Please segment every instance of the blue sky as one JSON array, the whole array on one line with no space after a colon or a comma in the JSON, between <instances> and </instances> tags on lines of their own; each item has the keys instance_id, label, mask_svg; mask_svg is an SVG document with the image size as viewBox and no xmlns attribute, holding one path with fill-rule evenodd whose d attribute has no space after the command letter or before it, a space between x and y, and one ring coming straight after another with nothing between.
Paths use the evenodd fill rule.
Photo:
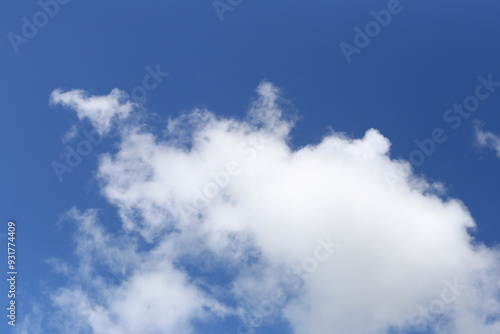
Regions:
<instances>
[{"instance_id":1,"label":"blue sky","mask_svg":"<svg viewBox=\"0 0 500 334\"><path fill-rule=\"evenodd\" d=\"M419 305L429 305L444 287L443 280L461 279L486 286L499 274L496 249L499 242L500 90L500 62L498 2L366 1L185 1L143 2L121 1L48 1L2 2L0 26L2 32L0 98L2 113L1 209L6 234L8 220L17 221L17 331L49 333L78 331L53 327L55 321L74 323L78 318L83 333L99 333L100 326L77 312L58 318L65 306L60 297L80 289L94 307L106 308L118 334L121 327L118 311L120 287L133 286L134 273L147 272L136 262L123 264L123 273L108 263L95 263L88 283L75 278L89 254L128 254L131 248L146 257L159 246L172 250L157 259L169 264L157 274L173 277L187 295L204 294L170 323L155 324L159 328L198 333L237 333L237 327L249 320L237 312L255 309L256 285L266 294L283 288L287 298L263 324L253 328L258 333L350 332L375 330L422 332L421 328L404 328ZM363 244L364 229L373 224L370 234L389 241L411 232L421 243L420 285L395 280L393 292L408 284L406 299L351 296L356 305L319 299L320 291L333 298L352 273L348 264L380 263L366 272L371 284L360 284L359 291L386 291L374 282L396 263L381 254L381 263L348 248ZM173 203L180 203L186 191L204 187L209 170L225 170L238 143L249 141L261 132L270 136L268 148L256 151L258 161L233 178L224 198L208 201L196 228L186 223ZM449 303L443 316L460 327L494 333L499 310L494 288ZM316 240L329 234L341 244L337 261L330 259L299 287L286 290L276 278L291 263L298 264L316 248ZM410 189L424 199L435 191L434 204L423 204L409 195L391 211L363 180L371 180L372 172L382 176L396 192ZM58 176L53 163L66 164L66 146L76 150L89 132L103 135L69 173ZM324 198L336 199L345 222L338 235L318 222L333 216L324 202L309 200L324 191ZM467 325L455 319L471 312L464 305L478 297L484 304L491 297L492 308ZM92 249L76 242L96 237L80 226L87 219L92 232L104 228L110 247ZM286 227L311 236L302 244L274 220L289 215L298 221ZM409 226L405 229L395 223L365 222L355 211L371 212L385 222L407 217ZM111 295L107 301L99 301L91 281L101 274ZM434 240L442 264L431 263L425 240ZM377 30L365 32L375 18L373 12L391 14ZM221 217L218 205L225 197L234 200L233 212ZM462 114L447 110L466 101L479 104ZM195 148L198 155L166 154L167 148ZM384 254L383 243L373 241L364 251ZM253 196L252 183L269 202L259 203ZM6 280L1 280L2 305L8 305ZM467 228L474 239L448 237ZM359 167L359 185L344 184ZM185 189L162 174L164 170L187 184ZM458 209L446 204L450 198L460 200L467 207ZM347 43L358 51L346 57L340 43ZM374 314L374 305L387 305L387 314ZM16 333L3 316L1 331ZM214 147L203 145L202 136L213 136ZM466 221L467 209L478 228L472 230ZM324 283L329 271L340 273L331 283ZM410 162L411 173L397 163L402 159ZM342 326L334 321L343 316L353 320ZM356 327L356 317L373 320ZM431 269L450 265L450 270L436 273ZM391 272L392 277L408 277L408 272ZM65 263L76 270L61 275ZM281 156L290 158L290 165L281 166ZM423 152L416 142L427 143L428 153ZM145 300L144 304L157 308L163 304ZM233 120L234 133L223 120ZM108 96L106 101L91 100L97 96ZM267 240L266 229L278 240ZM458 261L443 255L455 252ZM268 221L267 227L249 219ZM39 22L36 33L28 26ZM119 97L108 94L117 87ZM357 27L365 33L356 39ZM298 208L287 213L291 202ZM172 192L172 202L163 199ZM154 326L143 332L156 333ZM159 188L147 183L150 177ZM0 239L5 253L6 239ZM87 209L98 209L96 216Z\"/></svg>"}]
</instances>

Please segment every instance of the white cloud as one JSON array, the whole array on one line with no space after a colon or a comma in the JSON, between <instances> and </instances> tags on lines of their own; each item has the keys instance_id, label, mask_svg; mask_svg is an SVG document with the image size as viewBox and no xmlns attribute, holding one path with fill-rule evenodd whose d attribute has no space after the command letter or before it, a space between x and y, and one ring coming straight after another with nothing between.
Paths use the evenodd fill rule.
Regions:
<instances>
[{"instance_id":1,"label":"white cloud","mask_svg":"<svg viewBox=\"0 0 500 334\"><path fill-rule=\"evenodd\" d=\"M81 225L77 251L82 261L77 276L83 283L60 289L54 301L59 309L70 310L71 317L79 319L95 333L124 333L189 332L191 320L212 314L221 317L237 312L246 326L259 326L261 321L272 321L279 312L265 316L261 303L271 301L275 311L280 310L296 334L315 333L384 333L390 328L407 329L413 326L432 326L436 333L499 333L500 323L485 320L500 312L498 279L499 252L476 243L467 231L475 227L475 222L462 201L434 196L436 186L414 175L408 162L392 160L389 155L390 141L374 129L368 130L363 138L354 139L333 131L321 143L292 150L288 144L293 123L282 115L280 91L265 81L257 88L258 98L252 103L246 120L221 118L205 110L198 110L170 121L168 136L162 137L146 131L141 125L123 128L117 153L102 155L97 174L105 199L116 206L123 224L120 236L107 235L96 225L93 211L75 216ZM236 276L224 289L237 303L232 311L220 301L219 287L182 269L185 263L229 269ZM88 284L97 265L96 254L108 254L99 261L121 279L117 284L103 283L107 292L97 299ZM327 239L342 245L310 272L305 271L317 254L318 238ZM154 247L149 251L139 251L134 235L143 237ZM155 310L145 317L135 316L138 306ZM443 309L428 316L421 312L440 305L444 303ZM388 185L387 173L397 176L398 182ZM457 284L459 293L454 294L449 284ZM270 299L272 295L281 292L285 298ZM297 270L300 280L288 270Z\"/></svg>"},{"instance_id":2,"label":"white cloud","mask_svg":"<svg viewBox=\"0 0 500 334\"><path fill-rule=\"evenodd\" d=\"M83 90L78 89L65 92L57 88L51 95L51 103L56 104L60 104L68 108L75 110L79 119L87 118L101 135L110 131L113 121L127 118L134 107L134 103L127 100L128 95L124 92L114 88L109 95L97 96L90 96Z\"/></svg>"},{"instance_id":3,"label":"white cloud","mask_svg":"<svg viewBox=\"0 0 500 334\"><path fill-rule=\"evenodd\" d=\"M500 136L495 134L491 132L486 132L482 130L482 128L483 124L477 121L475 123L474 121L475 131L476 143L481 147L487 147L493 149L497 152L497 156L500 157Z\"/></svg>"},{"instance_id":4,"label":"white cloud","mask_svg":"<svg viewBox=\"0 0 500 334\"><path fill-rule=\"evenodd\" d=\"M66 216L77 223L77 231L75 238L77 245L76 253L79 257L79 263L68 276L71 282L69 286L59 288L52 296L52 303L59 311L54 317L54 327L62 332L69 333L89 332L99 334L124 334L169 332L174 333L191 333L190 321L197 318L205 318L211 315L223 316L227 313L226 309L190 282L185 273L175 268L167 242L148 252L138 251L134 238L124 235L111 237L98 222L96 210L88 210L82 213L73 208Z\"/></svg>"},{"instance_id":5,"label":"white cloud","mask_svg":"<svg viewBox=\"0 0 500 334\"><path fill-rule=\"evenodd\" d=\"M78 133L78 129L76 125L74 125L70 127L70 128L62 137L62 139L63 143L67 143L74 139L77 135Z\"/></svg>"}]
</instances>

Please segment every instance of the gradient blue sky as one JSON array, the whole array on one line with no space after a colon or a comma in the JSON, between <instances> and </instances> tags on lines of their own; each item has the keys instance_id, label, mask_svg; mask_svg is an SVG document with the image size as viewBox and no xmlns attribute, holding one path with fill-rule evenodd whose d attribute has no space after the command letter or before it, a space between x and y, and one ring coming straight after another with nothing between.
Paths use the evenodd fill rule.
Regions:
<instances>
[{"instance_id":1,"label":"gradient blue sky","mask_svg":"<svg viewBox=\"0 0 500 334\"><path fill-rule=\"evenodd\" d=\"M221 21L211 1L68 1L16 52L8 38L9 33L22 34L23 16L30 20L41 8L36 1L5 1L0 4L1 66L0 94L2 143L0 147L2 191L0 197L3 234L9 219L18 221L18 320L22 321L34 301L42 303L50 292L44 286L65 284L43 260L58 256L71 262L74 246L71 236L75 228L70 224L57 224L62 213L74 206L83 209L94 207L102 209L102 219L111 230L120 228L115 209L99 195L98 184L90 181L97 165L96 155L115 150L113 140L105 140L70 174L66 174L60 183L51 166L54 161L63 161L64 147L61 138L77 120L74 112L48 105L53 89L84 89L92 94L105 95L115 87L131 93L132 88L141 84L149 66L170 73L159 86L147 94L146 109L164 118L174 117L184 110L202 105L221 115L243 117L255 87L265 79L282 88L284 96L292 102L300 118L292 132L292 147L298 147L319 142L332 128L355 138L362 137L367 129L376 128L391 141L391 157L409 159L411 152L419 148L414 141L430 138L434 128L442 128L449 138L413 170L444 184L450 196L460 198L468 207L479 227L475 233L477 240L491 246L498 244L500 233L500 173L500 160L493 150L475 145L474 120L482 121L484 130L500 135L500 89L492 94L455 130L442 118L445 111L474 93L480 76L500 81L500 4L494 0L453 2L417 1L400 1L401 11L348 63L339 46L342 41L353 45L354 27L362 27L373 19L369 11L387 8L388 1L244 1L226 13ZM211 326L202 333L232 333L238 321L234 318ZM283 322L257 329L259 333L291 333L289 326ZM7 304L6 283L3 279L0 288L2 309ZM10 332L2 311L1 332ZM1 239L3 253L6 239Z\"/></svg>"}]
</instances>

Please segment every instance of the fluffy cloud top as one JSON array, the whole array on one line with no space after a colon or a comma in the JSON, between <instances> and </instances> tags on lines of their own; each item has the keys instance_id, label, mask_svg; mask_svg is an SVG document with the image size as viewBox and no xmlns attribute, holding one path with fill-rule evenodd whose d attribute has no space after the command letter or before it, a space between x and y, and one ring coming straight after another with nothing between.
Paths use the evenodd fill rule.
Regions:
<instances>
[{"instance_id":1,"label":"fluffy cloud top","mask_svg":"<svg viewBox=\"0 0 500 334\"><path fill-rule=\"evenodd\" d=\"M165 135L151 133L138 123L122 127L118 153L101 155L97 176L104 198L117 207L124 228L119 235L109 234L99 225L94 210L72 215L79 225L77 253L81 264L71 276L69 286L61 287L53 302L56 313L71 312L64 318L79 319L81 333L126 333L191 332L194 320L238 316L241 324L233 333L248 333L281 317L289 322L294 334L321 333L351 334L382 333L431 328L437 333L498 333L500 311L498 277L500 272L498 251L476 243L468 232L476 226L463 202L435 194L436 186L414 175L408 163L389 158L390 141L374 129L368 130L363 138L352 139L340 133L330 133L318 144L292 150L288 143L294 123L282 114L280 90L266 81L257 88L258 98L252 102L246 120L219 117L207 110L198 109L170 121ZM74 107L79 115L88 108L83 101L107 101L105 105L124 106L129 102L119 102L121 95L117 90L104 97L87 97L83 91L69 91L66 99L52 98ZM93 255L108 254L96 264ZM141 237L149 243L149 247L139 247ZM114 279L103 277L103 266ZM212 279L222 272L226 273L223 280ZM388 182L387 175L397 175L397 180ZM151 311L139 316L139 308ZM83 115L95 115L87 110Z\"/></svg>"}]
</instances>

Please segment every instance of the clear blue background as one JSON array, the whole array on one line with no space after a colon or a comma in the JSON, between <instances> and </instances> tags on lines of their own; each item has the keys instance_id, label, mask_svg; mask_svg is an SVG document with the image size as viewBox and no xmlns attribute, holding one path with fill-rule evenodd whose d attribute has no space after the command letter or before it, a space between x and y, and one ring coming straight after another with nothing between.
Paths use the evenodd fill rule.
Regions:
<instances>
[{"instance_id":1,"label":"clear blue background","mask_svg":"<svg viewBox=\"0 0 500 334\"><path fill-rule=\"evenodd\" d=\"M428 138L435 127L443 128L449 137L416 171L446 184L450 195L464 200L478 224L477 239L489 245L498 244L500 235L499 174L500 161L492 150L479 149L474 146L472 119L484 121L486 130L500 133L500 89L455 131L442 118L444 111L474 92L478 75L491 75L500 82L500 2L492 0L444 1L401 1L403 9L348 65L339 47L341 41L353 44L354 26L362 27L372 19L369 12L386 8L388 1L271 1L245 0L220 20L211 1L116 1L73 1L61 6L58 12L16 55L7 37L9 31L20 35L23 15L30 19L40 8L36 1L3 1L0 5L0 59L1 157L0 233L5 233L9 218L18 222L18 316L22 318L32 300L43 300L43 282L57 283L58 276L52 274L44 259L51 257L71 258L73 249L71 238L72 225L56 225L60 214L73 206L83 209L94 207L103 208L103 221L116 224L116 212L99 197L97 185L89 181L96 166L95 155L109 150L112 143L104 140L61 184L51 168L52 161L62 161L64 149L61 137L77 119L72 112L48 106L49 95L56 88L82 88L96 94L107 94L115 87L128 91L142 83L146 66L157 66L171 74L158 88L148 93L147 109L166 117L196 106L205 106L220 114L242 117L258 83L265 78L284 89L285 96L293 101L302 116L293 133L293 146L319 141L332 128L360 138L368 128L376 128L393 142L391 156L407 158L416 147L414 140ZM235 332L235 322L214 326L205 333ZM259 333L289 333L285 323L273 328L261 328ZM7 286L3 279L0 285L1 306L7 305ZM5 311L1 311L0 330L7 332ZM6 254L5 239L1 239L2 254Z\"/></svg>"}]
</instances>

